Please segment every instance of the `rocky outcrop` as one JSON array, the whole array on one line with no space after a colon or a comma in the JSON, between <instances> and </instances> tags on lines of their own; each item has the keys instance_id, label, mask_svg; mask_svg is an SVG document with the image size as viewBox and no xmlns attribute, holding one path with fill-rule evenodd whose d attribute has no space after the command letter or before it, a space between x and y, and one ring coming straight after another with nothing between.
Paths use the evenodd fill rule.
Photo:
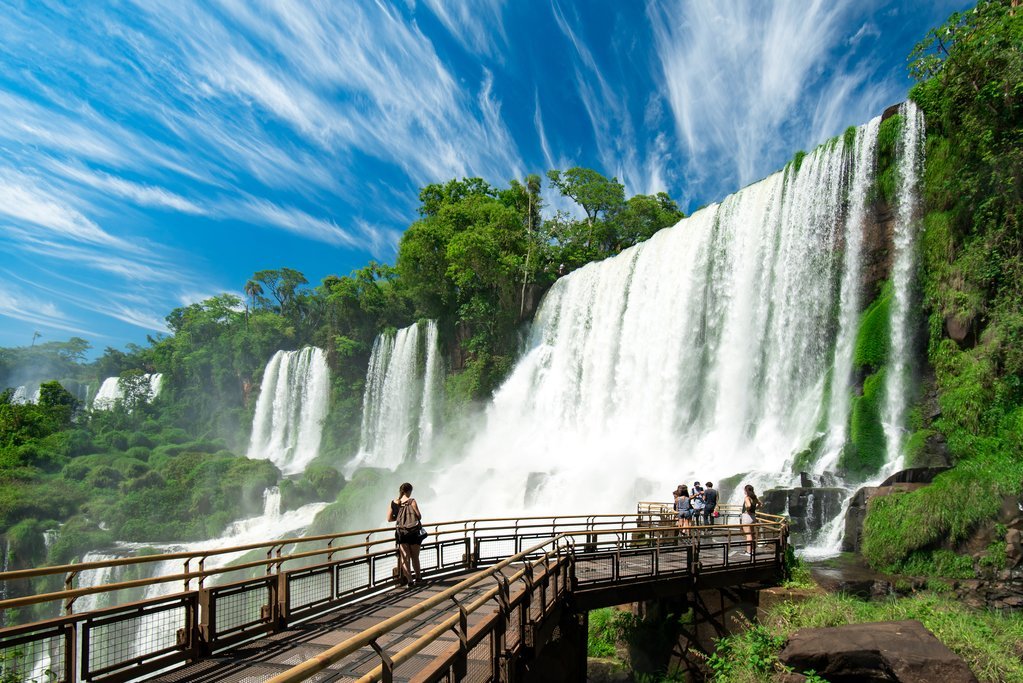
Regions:
<instances>
[{"instance_id":1,"label":"rocky outcrop","mask_svg":"<svg viewBox=\"0 0 1023 683\"><path fill-rule=\"evenodd\" d=\"M814 534L819 531L840 512L845 496L844 489L810 486L805 486L789 489L770 489L762 495L763 511L770 514L787 515L790 521L790 532L800 534Z\"/></svg>"},{"instance_id":2,"label":"rocky outcrop","mask_svg":"<svg viewBox=\"0 0 1023 683\"><path fill-rule=\"evenodd\" d=\"M863 523L866 517L868 501L874 497L888 495L894 492L910 491L928 485L936 475L948 469L947 467L923 467L903 470L892 475L879 486L873 487L861 487L853 497L846 514L841 550L845 552L859 552L861 545Z\"/></svg>"},{"instance_id":3,"label":"rocky outcrop","mask_svg":"<svg viewBox=\"0 0 1023 683\"><path fill-rule=\"evenodd\" d=\"M976 683L977 679L963 660L944 645L917 620L846 625L837 627L800 629L793 634L779 656L781 662L799 672L811 671L833 683L879 683L890 682L913 683Z\"/></svg>"}]
</instances>

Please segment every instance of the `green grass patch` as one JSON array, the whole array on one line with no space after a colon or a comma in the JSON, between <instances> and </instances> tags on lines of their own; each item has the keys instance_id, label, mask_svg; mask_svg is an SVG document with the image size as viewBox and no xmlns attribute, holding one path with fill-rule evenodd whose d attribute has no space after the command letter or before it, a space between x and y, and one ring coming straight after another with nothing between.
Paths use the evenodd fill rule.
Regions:
<instances>
[{"instance_id":1,"label":"green grass patch","mask_svg":"<svg viewBox=\"0 0 1023 683\"><path fill-rule=\"evenodd\" d=\"M997 452L961 462L951 470L939 474L929 486L910 492L902 492L871 499L863 531L863 555L874 568L890 571L895 570L914 552L936 546L946 541L955 542L964 539L978 523L993 518L997 513L1005 496L1018 493L1023 476L1023 461L1008 452Z\"/></svg>"},{"instance_id":2,"label":"green grass patch","mask_svg":"<svg viewBox=\"0 0 1023 683\"><path fill-rule=\"evenodd\" d=\"M767 680L772 674L783 670L776 657L789 636L798 628L829 627L853 623L915 619L920 621L942 642L965 660L979 680L988 683L1023 680L1023 661L1013 653L1023 652L1023 616L1007 616L964 609L960 603L944 595L927 593L905 598L873 602L867 602L843 595L827 594L797 602L783 603L770 610L761 624L741 634L722 639L709 661L716 683L749 683Z\"/></svg>"},{"instance_id":3,"label":"green grass patch","mask_svg":"<svg viewBox=\"0 0 1023 683\"><path fill-rule=\"evenodd\" d=\"M612 608L601 608L590 612L588 619L588 642L587 653L588 657L611 658L616 656L616 644L626 639L636 624L636 618L632 613Z\"/></svg>"}]
</instances>

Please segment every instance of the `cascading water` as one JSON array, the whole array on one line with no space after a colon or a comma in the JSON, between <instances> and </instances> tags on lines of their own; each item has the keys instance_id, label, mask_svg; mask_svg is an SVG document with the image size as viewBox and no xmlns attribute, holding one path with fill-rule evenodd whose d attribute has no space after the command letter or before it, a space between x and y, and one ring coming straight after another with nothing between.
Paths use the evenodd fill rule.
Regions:
<instances>
[{"instance_id":1,"label":"cascading water","mask_svg":"<svg viewBox=\"0 0 1023 683\"><path fill-rule=\"evenodd\" d=\"M883 420L887 449L887 459L894 471L902 462L904 419L907 402L907 360L911 337L912 278L915 267L915 237L918 230L918 211L917 188L922 171L924 123L922 112L910 101L899 107L902 118L902 134L900 142L899 184L897 198L897 209L894 239L894 260L892 268L893 294L890 325L891 329L890 360L885 379L885 398Z\"/></svg>"},{"instance_id":2,"label":"cascading water","mask_svg":"<svg viewBox=\"0 0 1023 683\"><path fill-rule=\"evenodd\" d=\"M458 496L437 496L438 515L506 513L510 510L549 512L591 509L597 500L608 509L625 509L646 496L665 498L675 482L741 476L758 487L792 484L791 459L819 436L827 434L832 465L846 439L853 344L858 326L867 190L872 185L879 119L857 129L853 150L841 138L822 146L795 164L710 206L615 257L589 265L554 283L536 315L529 348L496 394L481 432L473 439L462 462L436 474L431 486L438 492L458 491ZM480 484L466 491L464 480Z\"/></svg>"},{"instance_id":3,"label":"cascading water","mask_svg":"<svg viewBox=\"0 0 1023 683\"><path fill-rule=\"evenodd\" d=\"M411 458L429 459L443 375L436 322L428 320L398 330L393 334L381 334L375 339L367 373L359 454L347 467L349 472L362 464L393 469Z\"/></svg>"},{"instance_id":4,"label":"cascading water","mask_svg":"<svg viewBox=\"0 0 1023 683\"><path fill-rule=\"evenodd\" d=\"M24 405L33 402L26 386L21 385L15 388L11 396L10 401L13 404Z\"/></svg>"},{"instance_id":5,"label":"cascading water","mask_svg":"<svg viewBox=\"0 0 1023 683\"><path fill-rule=\"evenodd\" d=\"M841 280L838 335L836 339L825 448L818 469L831 470L836 463L847 438L850 401L849 385L853 367L854 349L861 309L860 299L864 224L867 213L868 192L874 173L877 142L881 120L880 116L873 119L857 132L853 157L852 180L850 186L848 215L845 223L843 276Z\"/></svg>"},{"instance_id":6,"label":"cascading water","mask_svg":"<svg viewBox=\"0 0 1023 683\"><path fill-rule=\"evenodd\" d=\"M317 347L306 347L297 351L278 351L266 366L255 411L248 457L254 459L269 459L285 474L299 474L318 455L322 434L322 425L327 413L329 397L329 370L324 352Z\"/></svg>"},{"instance_id":7,"label":"cascading water","mask_svg":"<svg viewBox=\"0 0 1023 683\"><path fill-rule=\"evenodd\" d=\"M123 392L120 386L118 377L106 377L92 400L92 410L110 410L115 406L116 402L124 398ZM148 401L154 400L159 394L162 388L162 373L145 374L148 385Z\"/></svg>"}]
</instances>

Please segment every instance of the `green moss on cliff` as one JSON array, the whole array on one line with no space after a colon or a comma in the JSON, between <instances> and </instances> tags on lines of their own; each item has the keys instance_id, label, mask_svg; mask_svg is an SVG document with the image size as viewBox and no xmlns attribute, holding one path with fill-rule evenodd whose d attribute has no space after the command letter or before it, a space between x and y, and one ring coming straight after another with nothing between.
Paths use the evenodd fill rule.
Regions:
<instances>
[{"instance_id":1,"label":"green moss on cliff","mask_svg":"<svg viewBox=\"0 0 1023 683\"><path fill-rule=\"evenodd\" d=\"M890 282L886 282L877 298L870 304L862 315L854 349L854 366L859 369L877 370L886 363L889 349L890 337L890 308L893 289Z\"/></svg>"},{"instance_id":2,"label":"green moss on cliff","mask_svg":"<svg viewBox=\"0 0 1023 683\"><path fill-rule=\"evenodd\" d=\"M895 197L898 177L898 162L899 142L902 132L903 118L900 114L888 118L881 123L878 134L876 158L877 162L874 183L868 193L871 200L892 203Z\"/></svg>"},{"instance_id":3,"label":"green moss on cliff","mask_svg":"<svg viewBox=\"0 0 1023 683\"><path fill-rule=\"evenodd\" d=\"M886 441L881 419L885 371L881 370L867 377L864 383L863 394L853 398L850 422L850 438L839 460L839 467L852 477L861 480L879 471L886 459Z\"/></svg>"}]
</instances>

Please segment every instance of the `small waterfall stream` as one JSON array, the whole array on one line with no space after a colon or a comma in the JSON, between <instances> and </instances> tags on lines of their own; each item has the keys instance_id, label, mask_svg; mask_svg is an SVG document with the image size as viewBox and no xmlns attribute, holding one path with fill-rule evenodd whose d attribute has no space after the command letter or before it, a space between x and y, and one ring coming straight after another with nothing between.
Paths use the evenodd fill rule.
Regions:
<instances>
[{"instance_id":1,"label":"small waterfall stream","mask_svg":"<svg viewBox=\"0 0 1023 683\"><path fill-rule=\"evenodd\" d=\"M92 400L92 410L110 410L115 406L116 402L124 398L119 382L119 377L106 377ZM163 374L159 373L145 374L148 384L149 393L148 401L152 401L160 394L162 387Z\"/></svg>"},{"instance_id":2,"label":"small waterfall stream","mask_svg":"<svg viewBox=\"0 0 1023 683\"><path fill-rule=\"evenodd\" d=\"M306 347L297 351L277 351L265 368L254 415L248 457L254 459L269 459L286 475L300 473L318 455L322 436L322 424L329 406L330 375L324 351L315 347Z\"/></svg>"},{"instance_id":3,"label":"small waterfall stream","mask_svg":"<svg viewBox=\"0 0 1023 683\"><path fill-rule=\"evenodd\" d=\"M442 390L443 368L439 347L436 320L427 320L398 330L392 334L379 334L375 340L366 377L359 453L346 467L348 474L361 464L393 470L409 459L429 460Z\"/></svg>"}]
</instances>

